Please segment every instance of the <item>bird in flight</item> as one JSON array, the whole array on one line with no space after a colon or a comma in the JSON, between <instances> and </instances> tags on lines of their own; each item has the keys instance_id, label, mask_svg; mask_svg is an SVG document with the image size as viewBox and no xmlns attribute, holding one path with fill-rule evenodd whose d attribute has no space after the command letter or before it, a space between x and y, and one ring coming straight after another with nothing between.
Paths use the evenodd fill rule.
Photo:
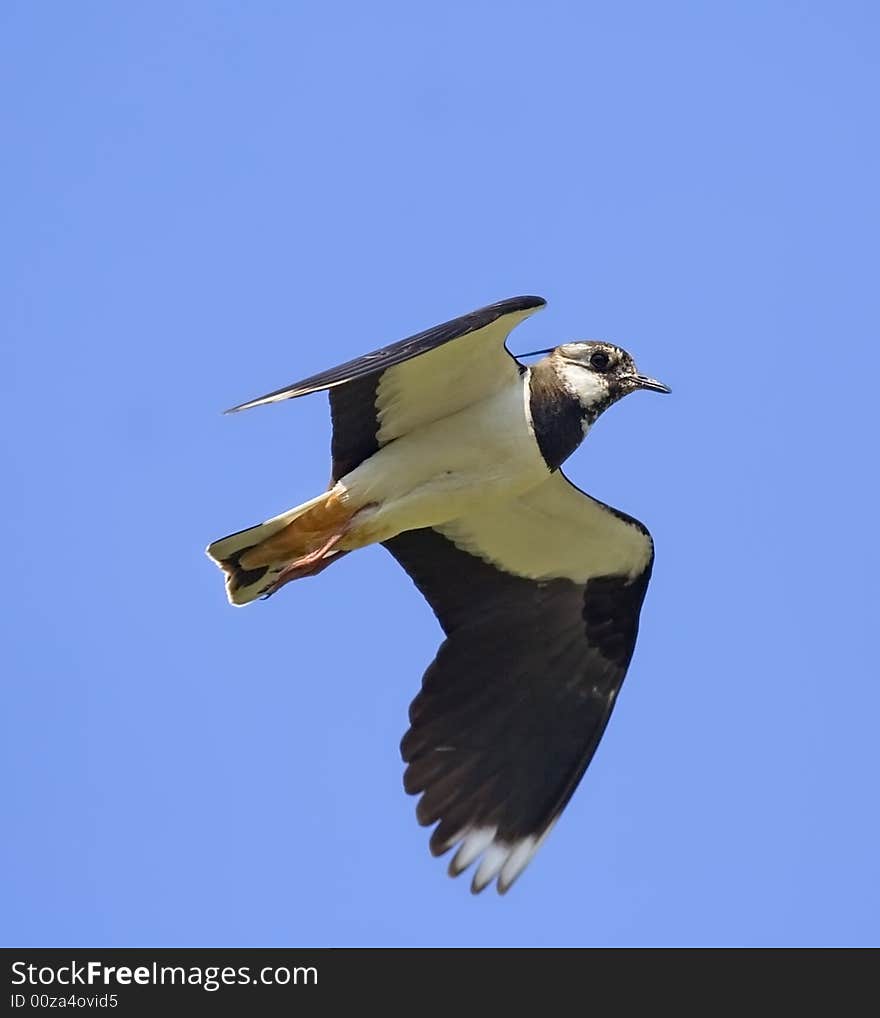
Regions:
<instances>
[{"instance_id":1,"label":"bird in flight","mask_svg":"<svg viewBox=\"0 0 880 1018\"><path fill-rule=\"evenodd\" d=\"M503 894L528 865L572 795L596 750L633 654L641 608L653 565L653 541L644 524L578 490L559 469L603 411L639 388L667 394L667 386L638 372L630 354L608 342L571 342L535 353L547 355L527 366L505 348L510 330L546 304L541 297L520 295L491 305L233 408L231 412L327 390L330 400L332 473L329 490L270 520L212 543L206 552L224 570L229 601L238 606L272 594L292 580L317 574L359 548L380 542L403 567L433 610L446 636L409 711L410 726L401 743L405 791L419 795L417 819L434 827L429 846L435 856L457 847L448 870L454 877L476 862L471 889L479 893L494 880Z\"/></svg>"}]
</instances>

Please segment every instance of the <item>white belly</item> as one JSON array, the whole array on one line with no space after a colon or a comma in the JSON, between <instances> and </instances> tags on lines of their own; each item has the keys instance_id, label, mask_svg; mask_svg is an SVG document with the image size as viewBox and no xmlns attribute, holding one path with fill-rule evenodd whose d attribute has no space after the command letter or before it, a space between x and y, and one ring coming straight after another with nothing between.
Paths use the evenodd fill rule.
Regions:
<instances>
[{"instance_id":1,"label":"white belly","mask_svg":"<svg viewBox=\"0 0 880 1018\"><path fill-rule=\"evenodd\" d=\"M546 480L549 473L534 439L528 407L528 372L513 385L486 399L451 416L422 427L389 443L338 482L345 501L362 509L350 538L341 545L348 548L384 540L406 530L438 525L465 515L475 508L522 493Z\"/></svg>"}]
</instances>

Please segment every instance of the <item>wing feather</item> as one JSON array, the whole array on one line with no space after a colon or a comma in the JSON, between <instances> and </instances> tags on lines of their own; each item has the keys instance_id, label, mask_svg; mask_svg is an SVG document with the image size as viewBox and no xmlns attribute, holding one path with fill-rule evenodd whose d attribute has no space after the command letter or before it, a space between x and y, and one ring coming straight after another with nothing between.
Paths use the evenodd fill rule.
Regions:
<instances>
[{"instance_id":1,"label":"wing feather","mask_svg":"<svg viewBox=\"0 0 880 1018\"><path fill-rule=\"evenodd\" d=\"M333 482L345 475L385 444L415 428L458 411L514 381L521 367L504 346L509 333L518 323L545 305L543 297L522 296L500 301L230 409L228 414L328 389L333 427L331 445Z\"/></svg>"},{"instance_id":2,"label":"wing feather","mask_svg":"<svg viewBox=\"0 0 880 1018\"><path fill-rule=\"evenodd\" d=\"M483 329L508 316L516 315L518 320L543 307L546 303L543 298L535 296L520 296L501 301L431 328L412 336L353 359L342 364L231 408L225 412L234 413L261 405L298 397L337 387L361 378L374 375L438 348L453 340ZM502 338L502 342L516 322L511 321Z\"/></svg>"},{"instance_id":3,"label":"wing feather","mask_svg":"<svg viewBox=\"0 0 880 1018\"><path fill-rule=\"evenodd\" d=\"M422 824L437 824L430 845L435 855L460 845L449 871L455 876L482 855L471 889L480 891L497 877L499 891L505 892L534 855L578 785L605 730L635 647L639 616L654 559L650 535L641 524L580 492L564 477L556 474L538 491L484 517L457 521L455 526L406 532L385 543L430 603L446 635L410 709L410 727L401 744L407 792L421 795L416 815ZM528 558L515 545L519 539L532 543ZM568 559L560 556L559 534L568 547Z\"/></svg>"}]
</instances>

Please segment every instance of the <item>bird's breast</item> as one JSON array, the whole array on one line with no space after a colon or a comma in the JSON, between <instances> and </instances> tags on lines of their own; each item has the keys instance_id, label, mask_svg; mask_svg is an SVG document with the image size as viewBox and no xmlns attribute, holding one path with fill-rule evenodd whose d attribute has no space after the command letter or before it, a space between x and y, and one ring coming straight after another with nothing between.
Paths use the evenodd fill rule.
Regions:
<instances>
[{"instance_id":1,"label":"bird's breast","mask_svg":"<svg viewBox=\"0 0 880 1018\"><path fill-rule=\"evenodd\" d=\"M552 355L533 366L529 373L529 410L536 441L543 458L551 470L558 468L579 445L585 436L589 426L584 408L570 385L565 384L564 373L561 374Z\"/></svg>"}]
</instances>

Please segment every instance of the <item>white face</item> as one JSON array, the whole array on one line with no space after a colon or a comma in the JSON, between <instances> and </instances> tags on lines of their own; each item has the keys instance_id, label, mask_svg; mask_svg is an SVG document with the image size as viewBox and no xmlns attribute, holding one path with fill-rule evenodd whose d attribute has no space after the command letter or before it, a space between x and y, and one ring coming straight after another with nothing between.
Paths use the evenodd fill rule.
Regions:
<instances>
[{"instance_id":1,"label":"white face","mask_svg":"<svg viewBox=\"0 0 880 1018\"><path fill-rule=\"evenodd\" d=\"M624 350L610 343L592 341L568 343L557 347L551 355L556 372L563 384L578 400L580 404L593 420L606 408L627 394L640 389L650 389L661 392L669 392L669 388L655 380L639 374L632 357Z\"/></svg>"},{"instance_id":2,"label":"white face","mask_svg":"<svg viewBox=\"0 0 880 1018\"><path fill-rule=\"evenodd\" d=\"M630 355L612 344L597 342L576 342L559 346L555 352L557 360L557 370L563 382L578 399L584 408L598 413L625 393L620 384L622 376L635 374L635 366Z\"/></svg>"},{"instance_id":3,"label":"white face","mask_svg":"<svg viewBox=\"0 0 880 1018\"><path fill-rule=\"evenodd\" d=\"M601 374L591 370L587 365L560 356L557 361L557 371L564 384L578 399L582 406L586 408L600 405L607 401L609 396L609 388L607 378Z\"/></svg>"}]
</instances>

